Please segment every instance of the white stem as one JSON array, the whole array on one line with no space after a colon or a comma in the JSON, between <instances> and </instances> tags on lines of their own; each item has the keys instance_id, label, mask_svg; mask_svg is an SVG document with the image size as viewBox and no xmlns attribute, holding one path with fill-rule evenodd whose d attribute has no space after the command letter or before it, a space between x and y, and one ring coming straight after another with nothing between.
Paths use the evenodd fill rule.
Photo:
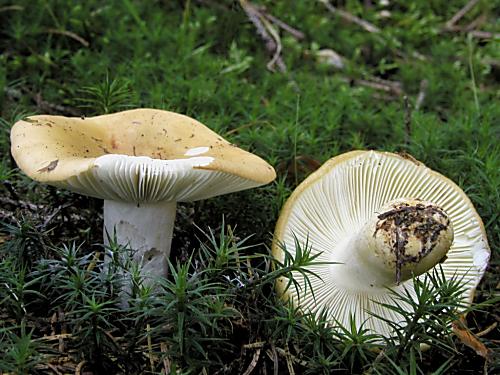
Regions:
<instances>
[{"instance_id":1,"label":"white stem","mask_svg":"<svg viewBox=\"0 0 500 375\"><path fill-rule=\"evenodd\" d=\"M453 241L453 231L451 223L445 212L434 204L414 199L405 199L391 202L385 206L367 222L359 232L354 234L341 245L332 261L341 263L332 266L332 271L337 282L349 289L364 291L394 286L406 280L424 273L440 262L446 255Z\"/></svg>"},{"instance_id":2,"label":"white stem","mask_svg":"<svg viewBox=\"0 0 500 375\"><path fill-rule=\"evenodd\" d=\"M128 245L134 252L134 260L141 264L143 275L167 277L168 269L167 261L169 257L176 211L176 202L134 203L104 200L104 235L106 244L108 235L112 237L114 232L119 245Z\"/></svg>"}]
</instances>

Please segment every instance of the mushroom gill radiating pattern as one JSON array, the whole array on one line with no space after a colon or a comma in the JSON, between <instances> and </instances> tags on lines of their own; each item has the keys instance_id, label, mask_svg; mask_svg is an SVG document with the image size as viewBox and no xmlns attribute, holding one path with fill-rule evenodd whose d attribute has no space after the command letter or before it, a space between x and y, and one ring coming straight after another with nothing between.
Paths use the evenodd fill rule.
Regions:
<instances>
[{"instance_id":1,"label":"mushroom gill radiating pattern","mask_svg":"<svg viewBox=\"0 0 500 375\"><path fill-rule=\"evenodd\" d=\"M86 171L59 184L60 187L64 187L88 195L105 199L135 202L177 201L194 201L217 195L243 190L260 184L229 173L200 169L212 163L213 157L196 157L173 160L160 160L147 157L135 157L124 155L105 155L95 160L94 165Z\"/></svg>"},{"instance_id":2,"label":"mushroom gill radiating pattern","mask_svg":"<svg viewBox=\"0 0 500 375\"><path fill-rule=\"evenodd\" d=\"M321 253L317 261L335 262L338 249L342 248L385 203L398 198L417 198L432 202L443 208L450 218L454 229L455 237L447 258L441 265L446 277L462 276L465 287L464 299L472 300L474 290L483 274L489 257L489 250L483 235L480 219L469 200L456 184L422 165L393 154L373 152L354 152L352 157L337 164L333 159L316 172L324 175L310 183L296 197L292 196L292 204L279 238L291 253L295 255L294 235L303 243L307 237L314 254ZM355 280L339 282L336 276L342 264L330 264L309 267L322 279L310 277L315 294L300 295L292 286L286 293L296 304L316 312L326 307L331 318L347 326L350 314L354 316L358 326L364 322L366 327L382 334L390 334L388 324L372 317L369 312L399 320L395 313L382 307L379 303L392 304L394 299L387 289L364 286L355 286ZM410 280L392 288L401 293L405 288L414 296L413 284ZM303 285L303 277L298 273L293 276Z\"/></svg>"}]
</instances>

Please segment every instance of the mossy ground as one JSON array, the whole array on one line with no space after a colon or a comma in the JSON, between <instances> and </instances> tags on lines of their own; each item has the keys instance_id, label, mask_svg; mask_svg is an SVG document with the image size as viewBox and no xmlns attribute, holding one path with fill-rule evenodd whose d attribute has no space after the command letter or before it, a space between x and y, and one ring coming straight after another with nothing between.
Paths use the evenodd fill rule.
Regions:
<instances>
[{"instance_id":1,"label":"mossy ground","mask_svg":"<svg viewBox=\"0 0 500 375\"><path fill-rule=\"evenodd\" d=\"M494 17L500 10L496 2L480 1L447 31L446 24L467 1L387 1L341 1L335 5L377 26L379 31L372 32L329 11L321 1L256 1L265 11L299 30L303 35L292 35L268 19L260 24L273 26L268 32L282 49L280 58L287 71L271 71L267 66L273 57L238 1L144 1L122 0L73 2L68 0L0 1L0 197L0 238L2 270L11 269L18 279L22 269L26 277L21 283L29 292L19 310L12 309L13 294L10 276L0 274L0 313L7 358L1 370L12 370L13 347L27 349L20 372L50 372L56 357L70 357L74 364L85 360L89 371L125 371L113 362L114 349L91 343L102 352L84 351L80 356L72 351L41 348L40 336L68 332L84 347L86 329L101 328L112 335L122 333L135 318L109 318L121 313L104 309L106 323L83 319L65 298L59 296L59 302L44 299L48 288L37 275L39 259L57 260L61 246L82 243L81 255L93 254L102 238L101 202L35 183L18 171L9 153L9 129L15 121L27 115L45 113L90 116L135 107L159 108L184 113L199 120L230 141L267 159L278 171L278 180L270 186L180 206L173 247L173 263L197 256L203 235L193 224L207 231L210 226L219 234L223 221L235 229L239 239L252 236L248 243L261 244L249 251L266 253L280 208L288 195L299 182L328 158L353 149L373 149L407 153L455 181L468 194L484 221L492 253L491 264L476 294L479 302L498 296L500 221L500 134L498 21ZM301 351L299 334L293 330L271 338L261 336L293 318L283 316L284 306L272 311L273 291L267 286L267 306L234 307L237 313L223 315L228 322L204 335L218 337L226 343L198 361L182 361L175 353L167 357L182 370L217 372L244 372L256 358L255 374L280 362L280 373L287 373L291 362L298 374L312 368L276 352L275 344L289 343L294 356L318 364L317 371L365 371L372 361L389 363L357 342L347 356L362 364L354 368L346 362L330 361L327 350L320 359L318 348ZM436 349L416 359L406 356L400 365L403 370L413 361L426 371L435 371L452 356L449 371L460 373L482 371L484 360L457 340L450 354ZM477 333L498 323L500 312L497 306L487 306L469 315L470 330ZM126 371L161 371L163 365L144 355L123 359L137 362ZM317 59L318 50L332 49L343 57L342 69ZM481 338L490 349L498 348L498 329L494 328ZM66 307L79 323L68 321L62 329L54 320ZM255 357L256 351L242 345L262 340L267 352ZM487 362L490 370L498 369L498 359ZM16 332L17 341L4 332ZM100 369L95 358L106 364Z\"/></svg>"}]
</instances>

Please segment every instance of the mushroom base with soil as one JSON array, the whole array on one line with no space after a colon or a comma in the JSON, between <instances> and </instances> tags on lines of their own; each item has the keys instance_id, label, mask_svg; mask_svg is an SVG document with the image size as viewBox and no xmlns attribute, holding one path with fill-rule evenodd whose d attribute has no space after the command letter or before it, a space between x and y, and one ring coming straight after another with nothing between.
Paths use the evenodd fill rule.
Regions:
<instances>
[{"instance_id":1,"label":"mushroom base with soil","mask_svg":"<svg viewBox=\"0 0 500 375\"><path fill-rule=\"evenodd\" d=\"M351 290L362 291L368 291L374 288L383 288L392 287L415 276L421 275L439 263L446 255L453 241L453 231L451 223L446 213L439 207L434 204L416 199L400 199L388 203L365 224L361 230L346 240L340 245L332 256L331 273L337 284Z\"/></svg>"}]
</instances>

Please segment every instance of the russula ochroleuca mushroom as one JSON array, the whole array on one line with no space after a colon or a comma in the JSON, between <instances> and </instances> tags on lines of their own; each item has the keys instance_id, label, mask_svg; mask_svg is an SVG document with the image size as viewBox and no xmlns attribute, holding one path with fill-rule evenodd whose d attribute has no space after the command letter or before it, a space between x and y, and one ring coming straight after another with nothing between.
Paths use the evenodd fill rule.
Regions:
<instances>
[{"instance_id":1,"label":"russula ochroleuca mushroom","mask_svg":"<svg viewBox=\"0 0 500 375\"><path fill-rule=\"evenodd\" d=\"M302 244L308 242L312 247L312 254L322 253L316 260L327 264L311 266L310 270L322 278L309 277L315 292L303 295L305 289L286 288L287 279L278 280L277 288L282 297L306 311L318 312L326 308L333 321L349 326L350 315L354 316L357 324L383 335L391 334L389 324L372 316L370 312L394 320L399 320L395 312L382 307L380 303L391 304L393 297L388 288L401 292L405 288L414 294L412 276L419 276L440 263L446 277L461 277L465 287L464 300L471 302L476 287L482 277L488 262L490 253L483 224L468 197L455 183L418 162L395 154L371 151L353 151L331 159L300 184L283 207L275 232L273 255L280 260L284 259L283 245L292 255L296 252L295 237ZM303 277L298 273L293 275L299 283L304 283Z\"/></svg>"},{"instance_id":2,"label":"russula ochroleuca mushroom","mask_svg":"<svg viewBox=\"0 0 500 375\"><path fill-rule=\"evenodd\" d=\"M167 265L175 219L176 202L194 201L251 188L271 182L275 177L275 170L262 159L231 144L199 122L186 116L166 111L151 109L136 109L113 114L87 118L73 118L43 115L30 117L15 124L11 131L11 152L20 169L33 179L58 187L68 189L81 194L104 199L104 228L111 235L115 229L118 243L128 245L136 251L135 259L143 264L143 273L158 276L167 275Z\"/></svg>"}]
</instances>

